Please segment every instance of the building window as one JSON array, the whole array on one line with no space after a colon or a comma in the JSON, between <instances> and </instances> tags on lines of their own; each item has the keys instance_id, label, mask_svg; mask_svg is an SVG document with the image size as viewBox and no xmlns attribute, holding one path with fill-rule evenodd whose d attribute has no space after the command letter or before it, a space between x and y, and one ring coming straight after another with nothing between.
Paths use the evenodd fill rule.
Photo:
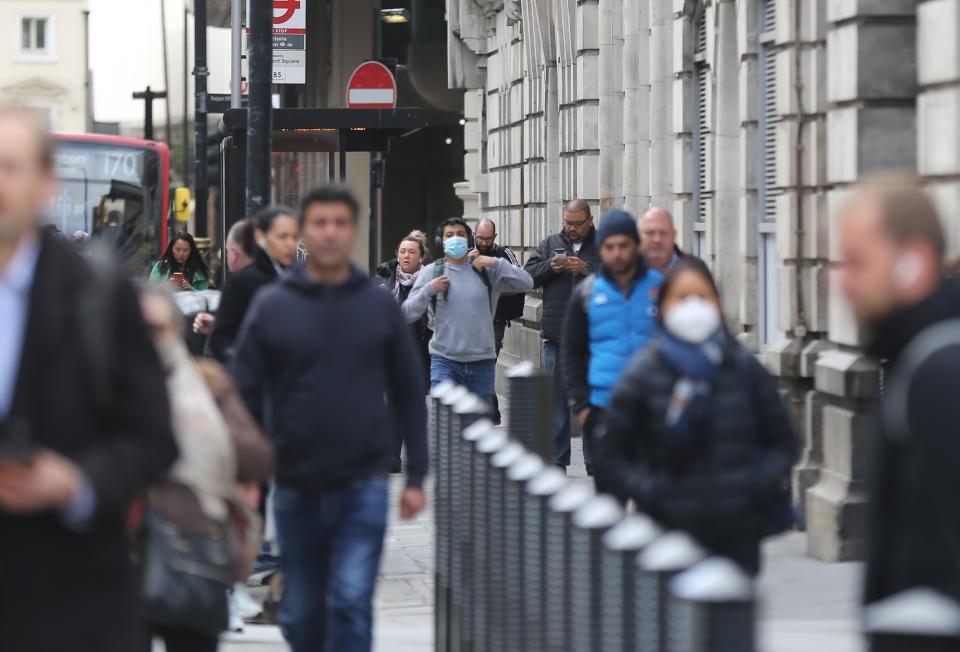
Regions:
<instances>
[{"instance_id":1,"label":"building window","mask_svg":"<svg viewBox=\"0 0 960 652\"><path fill-rule=\"evenodd\" d=\"M708 95L710 79L706 55L707 46L706 13L702 4L695 19L695 30L692 99L693 99L693 184L694 230L702 236L709 221L712 205L712 185L710 181L710 151L709 146L711 126ZM706 253L702 237L697 237L695 241L696 256L706 258Z\"/></svg>"},{"instance_id":2,"label":"building window","mask_svg":"<svg viewBox=\"0 0 960 652\"><path fill-rule=\"evenodd\" d=\"M757 194L758 238L758 306L759 310L758 323L760 343L771 344L784 335L777 325L778 302L777 271L783 264L777 253L776 238L777 197L782 194L782 189L777 186L776 143L777 124L780 120L777 110L776 54L775 50L776 0L758 0L758 37L758 136L757 140L758 190Z\"/></svg>"},{"instance_id":3,"label":"building window","mask_svg":"<svg viewBox=\"0 0 960 652\"><path fill-rule=\"evenodd\" d=\"M20 16L19 21L19 29L18 40L20 57L27 59L48 59L55 56L54 39L54 18L42 16Z\"/></svg>"}]
</instances>

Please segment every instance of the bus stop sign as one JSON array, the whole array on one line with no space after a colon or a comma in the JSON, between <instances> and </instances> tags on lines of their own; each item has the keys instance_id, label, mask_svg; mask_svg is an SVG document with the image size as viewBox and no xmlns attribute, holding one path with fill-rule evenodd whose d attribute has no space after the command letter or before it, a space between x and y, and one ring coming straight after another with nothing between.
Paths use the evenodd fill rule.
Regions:
<instances>
[{"instance_id":1,"label":"bus stop sign","mask_svg":"<svg viewBox=\"0 0 960 652\"><path fill-rule=\"evenodd\" d=\"M397 99L397 87L395 78L387 66L377 61L368 61L358 66L351 75L347 85L346 100L348 108L355 109L392 109L396 107Z\"/></svg>"}]
</instances>

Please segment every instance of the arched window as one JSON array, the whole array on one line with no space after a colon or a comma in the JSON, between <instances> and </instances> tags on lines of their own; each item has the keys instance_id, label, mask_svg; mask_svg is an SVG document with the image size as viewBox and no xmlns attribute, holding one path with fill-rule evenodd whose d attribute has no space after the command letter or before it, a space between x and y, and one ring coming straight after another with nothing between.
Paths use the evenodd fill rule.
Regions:
<instances>
[{"instance_id":1,"label":"arched window","mask_svg":"<svg viewBox=\"0 0 960 652\"><path fill-rule=\"evenodd\" d=\"M710 181L710 141L711 123L709 111L709 95L710 73L706 55L707 46L706 13L702 3L695 16L694 31L694 56L692 93L693 97L693 166L694 254L702 258L706 256L705 238L706 234L706 225L709 219L712 205L712 185Z\"/></svg>"},{"instance_id":2,"label":"arched window","mask_svg":"<svg viewBox=\"0 0 960 652\"><path fill-rule=\"evenodd\" d=\"M757 165L758 175L757 210L758 232L758 329L759 341L763 344L773 343L783 335L778 326L778 311L779 297L777 275L782 262L777 253L776 240L776 225L777 197L783 193L777 185L776 129L780 118L777 112L777 78L775 45L776 33L776 0L758 0L758 99L759 103L758 112Z\"/></svg>"}]
</instances>

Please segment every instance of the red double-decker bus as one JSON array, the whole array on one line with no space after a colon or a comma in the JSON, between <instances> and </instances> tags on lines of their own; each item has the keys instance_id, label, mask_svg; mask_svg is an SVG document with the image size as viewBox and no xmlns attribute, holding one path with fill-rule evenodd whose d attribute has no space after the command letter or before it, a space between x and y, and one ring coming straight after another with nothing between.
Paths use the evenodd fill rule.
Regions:
<instances>
[{"instance_id":1,"label":"red double-decker bus","mask_svg":"<svg viewBox=\"0 0 960 652\"><path fill-rule=\"evenodd\" d=\"M68 238L78 230L87 233L92 239L107 242L133 275L145 275L166 246L168 235L169 189L169 149L165 144L146 140L106 135L56 133L55 170L60 183L49 218Z\"/></svg>"}]
</instances>

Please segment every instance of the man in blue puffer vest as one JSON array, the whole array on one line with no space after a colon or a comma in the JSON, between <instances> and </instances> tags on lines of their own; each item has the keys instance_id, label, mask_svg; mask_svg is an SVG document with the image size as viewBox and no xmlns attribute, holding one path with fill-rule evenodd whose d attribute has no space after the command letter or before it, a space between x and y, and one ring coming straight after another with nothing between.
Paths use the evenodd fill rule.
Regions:
<instances>
[{"instance_id":1,"label":"man in blue puffer vest","mask_svg":"<svg viewBox=\"0 0 960 652\"><path fill-rule=\"evenodd\" d=\"M627 363L634 353L644 347L652 335L656 324L656 297L663 275L647 266L639 252L640 246L638 233L633 217L625 211L614 209L604 215L596 235L603 266L599 274L591 275L576 287L569 303L564 323L562 350L563 371L570 404L583 429L585 447L592 452L595 430L602 421L613 391ZM588 464L587 471L592 476L592 469Z\"/></svg>"}]
</instances>

